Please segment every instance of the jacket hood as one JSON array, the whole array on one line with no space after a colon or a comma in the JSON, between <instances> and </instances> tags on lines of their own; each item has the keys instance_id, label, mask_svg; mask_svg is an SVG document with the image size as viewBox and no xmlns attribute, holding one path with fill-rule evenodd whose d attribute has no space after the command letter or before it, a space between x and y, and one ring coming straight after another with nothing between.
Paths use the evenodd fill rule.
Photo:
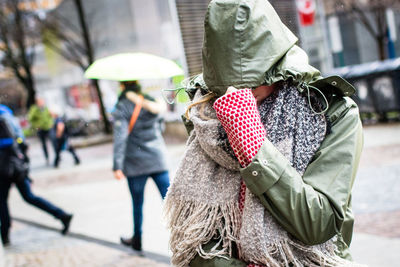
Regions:
<instances>
[{"instance_id":1,"label":"jacket hood","mask_svg":"<svg viewBox=\"0 0 400 267\"><path fill-rule=\"evenodd\" d=\"M232 86L239 88L249 88L258 86L265 83L271 84L280 80L286 80L290 76L296 79L306 76L308 81L316 80L319 75L319 71L309 65L307 55L300 48L295 45L297 38L281 21L271 4L266 0L213 0L209 4L205 19L205 30L203 48L203 78L206 85L209 89L218 95L224 94L227 87Z\"/></svg>"}]
</instances>

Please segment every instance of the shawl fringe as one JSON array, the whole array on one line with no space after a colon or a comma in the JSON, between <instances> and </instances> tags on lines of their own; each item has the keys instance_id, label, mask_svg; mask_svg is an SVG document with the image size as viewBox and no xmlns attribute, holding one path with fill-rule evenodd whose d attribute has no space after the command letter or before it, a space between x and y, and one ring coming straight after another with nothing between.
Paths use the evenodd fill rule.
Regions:
<instances>
[{"instance_id":1,"label":"shawl fringe","mask_svg":"<svg viewBox=\"0 0 400 267\"><path fill-rule=\"evenodd\" d=\"M323 250L319 245L318 248L312 246L302 245L289 239L285 239L270 245L267 249L267 253L264 255L253 255L252 261L259 257L260 261L254 263L269 267L325 267L365 267L367 266L350 261L346 260L338 256L334 253L335 245L331 244L329 248L324 247Z\"/></svg>"},{"instance_id":2,"label":"shawl fringe","mask_svg":"<svg viewBox=\"0 0 400 267\"><path fill-rule=\"evenodd\" d=\"M238 244L239 240L235 237L239 236L240 226L240 213L238 202L221 205L213 205L186 200L176 197L170 196L166 199L165 208L165 214L168 219L168 226L171 230L170 244L173 254L171 261L174 266L183 267L189 266L190 263L197 254L203 258L208 259L216 257L223 257L231 256L234 243ZM264 265L268 262L267 267L335 267L339 266L344 267L359 267L366 266L343 259L334 254L335 245L333 243L328 247L302 245L289 239L285 239L269 245L267 249L267 253L263 255L246 255L258 264ZM207 243L214 237L219 238L219 242L209 251L203 250L203 245Z\"/></svg>"},{"instance_id":3,"label":"shawl fringe","mask_svg":"<svg viewBox=\"0 0 400 267\"><path fill-rule=\"evenodd\" d=\"M238 201L221 205L212 205L205 203L190 201L168 196L165 203L165 214L168 219L168 226L171 230L170 244L173 254L171 261L173 265L179 267L188 266L191 260L198 254L203 258L209 259L215 257L231 256L234 244L238 242L237 238L240 230L240 213ZM219 239L219 243L209 251L205 251L202 246L210 241L214 237Z\"/></svg>"}]
</instances>

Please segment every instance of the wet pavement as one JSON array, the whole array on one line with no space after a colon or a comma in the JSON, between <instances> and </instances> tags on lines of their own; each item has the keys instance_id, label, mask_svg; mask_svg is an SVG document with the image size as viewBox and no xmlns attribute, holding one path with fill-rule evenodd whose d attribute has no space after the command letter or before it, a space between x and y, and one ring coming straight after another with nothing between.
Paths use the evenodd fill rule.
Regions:
<instances>
[{"instance_id":1,"label":"wet pavement","mask_svg":"<svg viewBox=\"0 0 400 267\"><path fill-rule=\"evenodd\" d=\"M11 236L12 246L5 249L6 266L167 266L170 254L168 247L168 233L162 213L162 201L154 183L149 181L145 191L143 242L146 257L138 257L131 250L120 245L118 238L122 235L129 236L132 232L132 213L129 193L126 182L114 180L111 170L111 157L112 147L109 143L90 147L82 148L77 151L82 160L82 164L75 167L71 156L64 152L62 161L58 170L46 165L37 140L30 140L31 146L29 154L32 160L32 177L34 181L33 191L74 213L71 229L71 234L65 237L58 234L62 224L48 215L26 204L13 188L10 197L10 206L13 217L19 219L14 221ZM370 126L365 129L365 146L357 179L354 185L353 196L353 207L356 219L355 232L351 249L355 260L375 267L388 266L396 266L400 260L400 172L400 124L393 124L389 126ZM174 174L184 149L184 143L168 144L168 155L170 172Z\"/></svg>"}]
</instances>

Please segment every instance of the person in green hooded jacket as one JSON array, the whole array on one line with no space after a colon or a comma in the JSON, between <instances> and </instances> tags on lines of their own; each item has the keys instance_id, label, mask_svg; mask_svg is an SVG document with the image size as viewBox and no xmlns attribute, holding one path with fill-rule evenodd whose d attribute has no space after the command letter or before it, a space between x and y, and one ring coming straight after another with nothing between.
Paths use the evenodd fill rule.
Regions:
<instances>
[{"instance_id":1,"label":"person in green hooded jacket","mask_svg":"<svg viewBox=\"0 0 400 267\"><path fill-rule=\"evenodd\" d=\"M297 39L281 21L268 0L212 0L209 5L205 20L205 31L203 47L203 74L192 78L187 85L187 91L193 99L184 120L190 134L186 151L167 195L166 210L171 231L170 246L172 253L172 263L176 266L357 266L351 259L349 248L352 237L354 220L351 207L351 192L358 166L363 142L362 127L357 106L350 96L356 91L349 83L337 76L323 78L318 70L308 64L308 58L304 51L296 45Z\"/></svg>"},{"instance_id":2,"label":"person in green hooded jacket","mask_svg":"<svg viewBox=\"0 0 400 267\"><path fill-rule=\"evenodd\" d=\"M33 128L37 131L37 134L41 142L44 155L45 155L46 163L49 164L49 156L47 146L47 140L50 140L51 143L53 143L52 138L50 135L50 130L52 129L54 122L53 118L50 112L46 106L44 99L38 97L36 100L36 104L31 106L28 113L28 120Z\"/></svg>"}]
</instances>

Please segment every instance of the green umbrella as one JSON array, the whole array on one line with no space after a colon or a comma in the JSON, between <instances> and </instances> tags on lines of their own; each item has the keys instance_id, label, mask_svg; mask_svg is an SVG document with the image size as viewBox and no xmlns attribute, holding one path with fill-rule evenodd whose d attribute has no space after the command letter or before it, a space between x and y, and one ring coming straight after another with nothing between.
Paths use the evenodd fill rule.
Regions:
<instances>
[{"instance_id":1,"label":"green umbrella","mask_svg":"<svg viewBox=\"0 0 400 267\"><path fill-rule=\"evenodd\" d=\"M160 79L173 77L179 75L184 75L184 70L171 60L150 54L142 53L122 53L96 60L85 72L85 77L89 79L103 79L121 81L128 81L150 79Z\"/></svg>"}]
</instances>

